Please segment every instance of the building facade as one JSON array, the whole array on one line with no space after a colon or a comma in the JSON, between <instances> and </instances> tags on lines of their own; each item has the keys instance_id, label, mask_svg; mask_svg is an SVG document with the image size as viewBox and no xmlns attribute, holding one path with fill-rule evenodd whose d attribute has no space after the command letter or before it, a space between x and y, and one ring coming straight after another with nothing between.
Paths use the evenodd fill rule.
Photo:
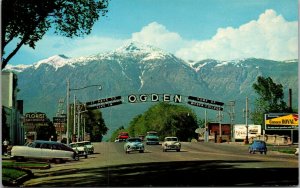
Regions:
<instances>
[{"instance_id":1,"label":"building facade","mask_svg":"<svg viewBox=\"0 0 300 188\"><path fill-rule=\"evenodd\" d=\"M8 139L10 143L10 144L17 145L24 144L25 139L24 136L25 135L23 126L22 125L23 102L22 100L17 100L17 75L11 72L3 71L1 73L1 102L4 113L1 115L5 115L6 122L1 122L7 124L5 125L2 124L2 132L3 134L3 129L7 127L7 131L6 135L2 135L2 139Z\"/></svg>"}]
</instances>

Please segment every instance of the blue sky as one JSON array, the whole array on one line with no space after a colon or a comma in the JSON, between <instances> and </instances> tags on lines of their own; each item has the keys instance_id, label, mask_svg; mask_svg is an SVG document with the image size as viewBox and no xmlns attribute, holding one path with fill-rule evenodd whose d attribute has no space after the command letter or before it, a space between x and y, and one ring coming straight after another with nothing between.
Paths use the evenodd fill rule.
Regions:
<instances>
[{"instance_id":1,"label":"blue sky","mask_svg":"<svg viewBox=\"0 0 300 188\"><path fill-rule=\"evenodd\" d=\"M111 51L131 41L135 41L155 46L186 60L193 60L195 61L210 58L221 60L227 60L253 57L277 60L293 59L298 58L298 0L253 0L249 1L243 0L111 0L108 14L100 19L94 26L91 34L82 38L77 38L71 39L55 35L50 31L46 34L42 40L37 43L35 50L23 46L18 53L9 63L13 65L24 64L30 64L57 54L63 54L70 57L86 56ZM5 50L10 50L11 46Z\"/></svg>"}]
</instances>

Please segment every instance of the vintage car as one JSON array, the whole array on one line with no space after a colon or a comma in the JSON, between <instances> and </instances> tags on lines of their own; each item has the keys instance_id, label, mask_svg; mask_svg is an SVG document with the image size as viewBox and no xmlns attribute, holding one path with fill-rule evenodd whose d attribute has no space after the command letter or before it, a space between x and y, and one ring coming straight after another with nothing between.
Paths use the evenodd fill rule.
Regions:
<instances>
[{"instance_id":1,"label":"vintage car","mask_svg":"<svg viewBox=\"0 0 300 188\"><path fill-rule=\"evenodd\" d=\"M140 151L138 152L143 153L145 148L144 149L144 144L143 144L141 139L139 138L128 138L125 143L124 146L125 153L128 153L132 151Z\"/></svg>"},{"instance_id":2,"label":"vintage car","mask_svg":"<svg viewBox=\"0 0 300 188\"><path fill-rule=\"evenodd\" d=\"M72 142L74 143L70 143L69 145L72 149L76 151L79 156L84 156L86 159L88 155L88 150L84 143L82 142Z\"/></svg>"},{"instance_id":3,"label":"vintage car","mask_svg":"<svg viewBox=\"0 0 300 188\"><path fill-rule=\"evenodd\" d=\"M181 145L180 142L179 142L177 137L165 137L163 144L162 142L162 146L163 152L164 152L168 150L176 150L178 153L181 149Z\"/></svg>"},{"instance_id":4,"label":"vintage car","mask_svg":"<svg viewBox=\"0 0 300 188\"><path fill-rule=\"evenodd\" d=\"M129 136L128 132L120 132L118 136L119 142L123 141L127 141L125 140L129 138Z\"/></svg>"},{"instance_id":5,"label":"vintage car","mask_svg":"<svg viewBox=\"0 0 300 188\"><path fill-rule=\"evenodd\" d=\"M87 148L89 154L93 154L94 152L94 145L89 141L82 141Z\"/></svg>"},{"instance_id":6,"label":"vintage car","mask_svg":"<svg viewBox=\"0 0 300 188\"><path fill-rule=\"evenodd\" d=\"M151 145L149 144L155 145L159 145L159 140L158 133L155 131L150 131L148 132L147 133L147 134L145 138L147 146L148 145Z\"/></svg>"},{"instance_id":7,"label":"vintage car","mask_svg":"<svg viewBox=\"0 0 300 188\"><path fill-rule=\"evenodd\" d=\"M267 153L267 149L266 144L264 141L258 140L254 140L252 144L249 147L249 153L251 153L255 154L255 152L260 152L262 155L262 153L266 154Z\"/></svg>"},{"instance_id":8,"label":"vintage car","mask_svg":"<svg viewBox=\"0 0 300 188\"><path fill-rule=\"evenodd\" d=\"M13 146L11 150L11 158L16 160L19 161L29 159L37 159L55 161L53 162L60 163L66 161L75 160L79 160L79 157L77 153L71 148L61 143L50 141L35 140L35 141L29 143L25 143L27 144L23 146Z\"/></svg>"}]
</instances>

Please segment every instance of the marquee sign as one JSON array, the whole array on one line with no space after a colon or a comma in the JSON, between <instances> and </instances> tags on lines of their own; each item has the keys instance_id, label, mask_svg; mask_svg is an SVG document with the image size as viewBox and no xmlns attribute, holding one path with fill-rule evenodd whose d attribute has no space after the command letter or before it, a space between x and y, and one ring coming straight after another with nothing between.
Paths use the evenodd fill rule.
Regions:
<instances>
[{"instance_id":1,"label":"marquee sign","mask_svg":"<svg viewBox=\"0 0 300 188\"><path fill-rule=\"evenodd\" d=\"M167 102L182 103L184 97L178 94L171 95L173 94L159 94L154 93L150 94L131 94L127 96L128 103L133 103L154 102ZM186 102L190 105L209 109L213 110L222 111L224 111L222 107L225 103L213 100L197 97L192 96L188 96L187 100L194 100ZM115 97L111 97L97 100L88 102L85 103L86 108L90 110L91 110L110 107L118 105L123 104L123 101L121 96L113 96Z\"/></svg>"},{"instance_id":2,"label":"marquee sign","mask_svg":"<svg viewBox=\"0 0 300 188\"><path fill-rule=\"evenodd\" d=\"M298 114L265 114L265 125L266 129L281 130L287 130L298 129Z\"/></svg>"},{"instance_id":3,"label":"marquee sign","mask_svg":"<svg viewBox=\"0 0 300 188\"><path fill-rule=\"evenodd\" d=\"M35 113L26 113L24 117L24 121L25 123L29 122L30 123L34 122L39 123L43 123L47 121L47 118L45 113L37 112Z\"/></svg>"}]
</instances>

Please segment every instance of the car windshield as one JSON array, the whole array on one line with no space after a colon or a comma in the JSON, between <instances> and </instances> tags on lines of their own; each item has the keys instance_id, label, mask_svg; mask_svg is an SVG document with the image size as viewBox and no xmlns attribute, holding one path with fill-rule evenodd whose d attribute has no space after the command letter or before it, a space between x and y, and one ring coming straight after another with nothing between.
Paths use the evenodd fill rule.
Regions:
<instances>
[{"instance_id":1,"label":"car windshield","mask_svg":"<svg viewBox=\"0 0 300 188\"><path fill-rule=\"evenodd\" d=\"M174 137L170 138L166 138L165 141L178 141L178 139Z\"/></svg>"},{"instance_id":2,"label":"car windshield","mask_svg":"<svg viewBox=\"0 0 300 188\"><path fill-rule=\"evenodd\" d=\"M129 141L127 142L141 142L141 139L139 138L132 138L127 140Z\"/></svg>"},{"instance_id":3,"label":"car windshield","mask_svg":"<svg viewBox=\"0 0 300 188\"><path fill-rule=\"evenodd\" d=\"M77 147L81 147L85 145L84 143L77 143Z\"/></svg>"},{"instance_id":4,"label":"car windshield","mask_svg":"<svg viewBox=\"0 0 300 188\"><path fill-rule=\"evenodd\" d=\"M147 135L150 136L157 136L157 132L147 132Z\"/></svg>"}]
</instances>

